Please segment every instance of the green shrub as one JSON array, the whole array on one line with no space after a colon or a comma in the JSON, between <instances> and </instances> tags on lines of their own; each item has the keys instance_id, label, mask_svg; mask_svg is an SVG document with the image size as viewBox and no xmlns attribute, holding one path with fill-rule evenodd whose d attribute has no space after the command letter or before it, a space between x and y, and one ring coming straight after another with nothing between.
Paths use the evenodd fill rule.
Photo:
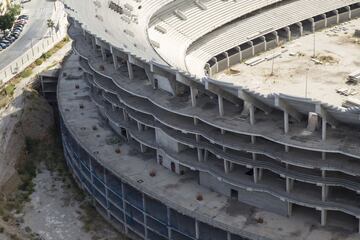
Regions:
<instances>
[{"instance_id":1,"label":"green shrub","mask_svg":"<svg viewBox=\"0 0 360 240\"><path fill-rule=\"evenodd\" d=\"M36 60L35 63L38 67L39 66L44 62L42 58L40 58Z\"/></svg>"},{"instance_id":2,"label":"green shrub","mask_svg":"<svg viewBox=\"0 0 360 240\"><path fill-rule=\"evenodd\" d=\"M16 87L15 86L14 84L7 84L9 85L5 86L5 89L4 89L7 96L12 96L14 92Z\"/></svg>"},{"instance_id":3,"label":"green shrub","mask_svg":"<svg viewBox=\"0 0 360 240\"><path fill-rule=\"evenodd\" d=\"M27 68L22 72L20 74L21 79L22 78L26 78L31 76L32 74L33 73L31 68Z\"/></svg>"}]
</instances>

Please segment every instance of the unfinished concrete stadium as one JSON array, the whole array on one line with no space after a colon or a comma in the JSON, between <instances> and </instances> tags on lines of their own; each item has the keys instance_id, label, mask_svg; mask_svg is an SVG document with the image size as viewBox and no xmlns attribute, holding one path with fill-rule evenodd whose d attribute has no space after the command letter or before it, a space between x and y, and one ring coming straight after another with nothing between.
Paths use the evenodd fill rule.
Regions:
<instances>
[{"instance_id":1,"label":"unfinished concrete stadium","mask_svg":"<svg viewBox=\"0 0 360 240\"><path fill-rule=\"evenodd\" d=\"M360 215L360 104L360 84L360 41L355 32L360 28L360 1L350 0L259 0L255 1L195 0L64 0L72 24L68 32L73 41L73 51L64 64L57 87L62 137L67 163L79 185L91 196L97 209L110 223L134 239L213 240L268 239L359 239Z\"/></svg>"}]
</instances>

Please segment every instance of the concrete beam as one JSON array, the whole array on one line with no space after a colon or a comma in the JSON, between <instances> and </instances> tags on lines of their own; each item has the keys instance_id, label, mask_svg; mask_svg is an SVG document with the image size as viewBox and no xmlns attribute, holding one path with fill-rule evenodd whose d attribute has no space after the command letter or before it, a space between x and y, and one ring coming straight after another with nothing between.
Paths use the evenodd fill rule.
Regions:
<instances>
[{"instance_id":1,"label":"concrete beam","mask_svg":"<svg viewBox=\"0 0 360 240\"><path fill-rule=\"evenodd\" d=\"M242 104L242 100L228 92L225 91L215 84L207 80L205 80L205 89L215 94L220 95L227 100L235 104Z\"/></svg>"},{"instance_id":2,"label":"concrete beam","mask_svg":"<svg viewBox=\"0 0 360 240\"><path fill-rule=\"evenodd\" d=\"M285 99L281 98L280 96L276 96L275 99L275 106L279 107L281 109L285 112L285 111L292 117L297 121L299 122L301 121L303 117L301 113L294 108L288 103L287 103Z\"/></svg>"},{"instance_id":3,"label":"concrete beam","mask_svg":"<svg viewBox=\"0 0 360 240\"><path fill-rule=\"evenodd\" d=\"M272 108L267 105L254 97L249 93L242 89L239 89L238 92L238 97L242 99L244 102L248 102L252 104L257 108L261 110L267 114L271 112L272 110Z\"/></svg>"},{"instance_id":4,"label":"concrete beam","mask_svg":"<svg viewBox=\"0 0 360 240\"><path fill-rule=\"evenodd\" d=\"M333 127L337 127L339 124L337 120L332 116L331 115L321 104L316 104L315 108L315 112L320 115L323 119L326 119L326 122L333 126Z\"/></svg>"}]
</instances>

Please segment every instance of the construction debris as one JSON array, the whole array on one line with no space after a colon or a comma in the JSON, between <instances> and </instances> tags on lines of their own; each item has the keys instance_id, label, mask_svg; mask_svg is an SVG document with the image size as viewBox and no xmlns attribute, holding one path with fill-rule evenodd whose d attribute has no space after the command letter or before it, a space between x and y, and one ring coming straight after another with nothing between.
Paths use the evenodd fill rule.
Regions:
<instances>
[{"instance_id":1,"label":"construction debris","mask_svg":"<svg viewBox=\"0 0 360 240\"><path fill-rule=\"evenodd\" d=\"M335 90L337 91L336 92L340 94L340 95L347 96L352 96L358 94L358 92L354 89L344 88L340 88Z\"/></svg>"},{"instance_id":2,"label":"construction debris","mask_svg":"<svg viewBox=\"0 0 360 240\"><path fill-rule=\"evenodd\" d=\"M347 79L349 83L350 82L357 83L360 81L360 70L358 71L356 71L349 74Z\"/></svg>"},{"instance_id":3,"label":"construction debris","mask_svg":"<svg viewBox=\"0 0 360 240\"><path fill-rule=\"evenodd\" d=\"M342 106L346 108L355 107L360 107L360 99L354 98L352 97L347 98L343 103Z\"/></svg>"}]
</instances>

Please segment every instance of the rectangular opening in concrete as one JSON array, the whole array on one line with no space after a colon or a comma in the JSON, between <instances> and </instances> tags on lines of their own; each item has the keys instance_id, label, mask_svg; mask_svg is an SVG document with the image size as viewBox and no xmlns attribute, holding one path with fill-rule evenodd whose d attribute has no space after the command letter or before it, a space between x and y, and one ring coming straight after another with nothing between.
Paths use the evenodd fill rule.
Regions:
<instances>
[{"instance_id":1,"label":"rectangular opening in concrete","mask_svg":"<svg viewBox=\"0 0 360 240\"><path fill-rule=\"evenodd\" d=\"M320 211L316 210L315 208L311 208L300 205L293 203L292 206L292 216L296 217L305 221L306 221L315 226L319 226L320 225L321 215Z\"/></svg>"},{"instance_id":2,"label":"rectangular opening in concrete","mask_svg":"<svg viewBox=\"0 0 360 240\"><path fill-rule=\"evenodd\" d=\"M359 220L355 217L351 215L338 211L334 211L328 210L327 213L327 226L335 228L334 230L347 231L350 233L357 232L358 230L359 224Z\"/></svg>"}]
</instances>

